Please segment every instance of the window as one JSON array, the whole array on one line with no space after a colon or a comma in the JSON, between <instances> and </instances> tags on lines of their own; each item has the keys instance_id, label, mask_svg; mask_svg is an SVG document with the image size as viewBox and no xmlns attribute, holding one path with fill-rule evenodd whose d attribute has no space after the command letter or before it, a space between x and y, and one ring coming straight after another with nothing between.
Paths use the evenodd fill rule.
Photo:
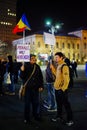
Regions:
<instances>
[{"instance_id":1,"label":"window","mask_svg":"<svg viewBox=\"0 0 87 130\"><path fill-rule=\"evenodd\" d=\"M48 48L48 44L45 44L45 48Z\"/></svg>"},{"instance_id":2,"label":"window","mask_svg":"<svg viewBox=\"0 0 87 130\"><path fill-rule=\"evenodd\" d=\"M79 49L79 44L77 44L77 49Z\"/></svg>"},{"instance_id":3,"label":"window","mask_svg":"<svg viewBox=\"0 0 87 130\"><path fill-rule=\"evenodd\" d=\"M68 43L67 46L68 49L70 49L70 43Z\"/></svg>"},{"instance_id":4,"label":"window","mask_svg":"<svg viewBox=\"0 0 87 130\"><path fill-rule=\"evenodd\" d=\"M65 48L65 45L66 44L62 43L62 48Z\"/></svg>"},{"instance_id":5,"label":"window","mask_svg":"<svg viewBox=\"0 0 87 130\"><path fill-rule=\"evenodd\" d=\"M86 49L86 43L84 43L84 49Z\"/></svg>"},{"instance_id":6,"label":"window","mask_svg":"<svg viewBox=\"0 0 87 130\"><path fill-rule=\"evenodd\" d=\"M40 47L40 42L38 42L38 47Z\"/></svg>"},{"instance_id":7,"label":"window","mask_svg":"<svg viewBox=\"0 0 87 130\"><path fill-rule=\"evenodd\" d=\"M70 60L70 53L68 53L68 57Z\"/></svg>"},{"instance_id":8,"label":"window","mask_svg":"<svg viewBox=\"0 0 87 130\"><path fill-rule=\"evenodd\" d=\"M75 44L73 42L72 47L74 50L75 48Z\"/></svg>"},{"instance_id":9,"label":"window","mask_svg":"<svg viewBox=\"0 0 87 130\"><path fill-rule=\"evenodd\" d=\"M80 57L79 52L77 55L77 59L81 58Z\"/></svg>"},{"instance_id":10,"label":"window","mask_svg":"<svg viewBox=\"0 0 87 130\"><path fill-rule=\"evenodd\" d=\"M59 48L59 44L60 43L56 42L56 48Z\"/></svg>"},{"instance_id":11,"label":"window","mask_svg":"<svg viewBox=\"0 0 87 130\"><path fill-rule=\"evenodd\" d=\"M75 53L73 53L73 59L75 59Z\"/></svg>"},{"instance_id":12,"label":"window","mask_svg":"<svg viewBox=\"0 0 87 130\"><path fill-rule=\"evenodd\" d=\"M86 39L86 37L83 38Z\"/></svg>"}]
</instances>

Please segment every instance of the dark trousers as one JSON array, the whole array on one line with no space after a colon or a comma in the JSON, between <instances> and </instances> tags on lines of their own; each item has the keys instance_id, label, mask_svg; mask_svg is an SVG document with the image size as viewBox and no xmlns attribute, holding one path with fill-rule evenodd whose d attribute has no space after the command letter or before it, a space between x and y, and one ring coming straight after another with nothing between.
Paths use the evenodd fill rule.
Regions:
<instances>
[{"instance_id":1,"label":"dark trousers","mask_svg":"<svg viewBox=\"0 0 87 130\"><path fill-rule=\"evenodd\" d=\"M64 93L62 90L56 90L55 93L57 105L57 115L58 117L62 117L62 110L64 105L67 115L67 121L73 120L72 119L72 112L70 104L68 100L68 93L67 89Z\"/></svg>"},{"instance_id":2,"label":"dark trousers","mask_svg":"<svg viewBox=\"0 0 87 130\"><path fill-rule=\"evenodd\" d=\"M0 77L0 93L1 95L3 93L2 86L3 88L2 83L3 81Z\"/></svg>"},{"instance_id":3,"label":"dark trousers","mask_svg":"<svg viewBox=\"0 0 87 130\"><path fill-rule=\"evenodd\" d=\"M78 77L77 71L78 70L74 69L74 76L77 77Z\"/></svg>"},{"instance_id":4,"label":"dark trousers","mask_svg":"<svg viewBox=\"0 0 87 130\"><path fill-rule=\"evenodd\" d=\"M38 90L31 90L27 89L25 94L25 98L24 101L25 99L24 113L24 117L26 120L30 120L31 113L32 111L32 116L33 114L34 118L38 118L39 114L38 110L39 106L39 94ZM32 108L32 109L31 110L31 108Z\"/></svg>"}]
</instances>

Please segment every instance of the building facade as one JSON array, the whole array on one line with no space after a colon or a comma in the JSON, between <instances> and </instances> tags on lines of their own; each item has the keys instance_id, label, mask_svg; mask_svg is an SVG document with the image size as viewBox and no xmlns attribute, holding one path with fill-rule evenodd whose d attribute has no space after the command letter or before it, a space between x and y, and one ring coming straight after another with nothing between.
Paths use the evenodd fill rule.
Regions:
<instances>
[{"instance_id":1,"label":"building facade","mask_svg":"<svg viewBox=\"0 0 87 130\"><path fill-rule=\"evenodd\" d=\"M13 34L12 31L16 24L16 4L17 0L12 0L14 1L8 0L0 0L0 57L2 57L8 53L11 53L12 48L12 44L11 44L13 40L20 38L20 36L16 35Z\"/></svg>"},{"instance_id":2,"label":"building facade","mask_svg":"<svg viewBox=\"0 0 87 130\"><path fill-rule=\"evenodd\" d=\"M36 34L29 36L25 37L25 43L30 45L30 52L37 55L38 59L43 61L47 59L48 59L49 55L50 56L52 50L54 56L55 52L60 51L64 53L70 60L74 60L73 59L79 62L81 62L81 63L86 61L87 57L87 30L78 30L80 31L76 31L68 33L68 35L57 35L55 36L56 40L55 45L51 48L52 47L48 44L45 44L44 37L43 39L43 34ZM15 49L14 48L15 55L16 57L16 45L18 44L22 44L23 42L23 38L16 40L13 41L13 45Z\"/></svg>"}]
</instances>

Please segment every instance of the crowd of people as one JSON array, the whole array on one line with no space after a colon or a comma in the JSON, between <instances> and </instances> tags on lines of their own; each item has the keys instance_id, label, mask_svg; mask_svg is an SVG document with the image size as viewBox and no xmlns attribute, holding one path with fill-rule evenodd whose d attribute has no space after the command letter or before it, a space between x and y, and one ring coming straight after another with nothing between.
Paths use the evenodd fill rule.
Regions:
<instances>
[{"instance_id":1,"label":"crowd of people","mask_svg":"<svg viewBox=\"0 0 87 130\"><path fill-rule=\"evenodd\" d=\"M11 95L15 95L15 85L18 81L18 72L20 69L21 63L17 63L17 62L15 59L13 62L13 59L11 55L8 55L7 58L7 60L2 59L1 61L0 59L0 94L1 96L5 94ZM10 73L8 74L10 74L10 78L11 82L10 84L4 84L4 78L6 74ZM3 83L5 86L5 91L3 88Z\"/></svg>"},{"instance_id":2,"label":"crowd of people","mask_svg":"<svg viewBox=\"0 0 87 130\"><path fill-rule=\"evenodd\" d=\"M13 62L13 59L11 55L9 55L7 61L0 60L0 96L4 95L5 94L11 95L15 95L15 84L19 83L18 82L18 77L20 77L22 81L22 84L25 84L28 79L29 78L30 78L27 84L26 85L24 100L24 123L30 123L31 121L31 112L32 110L32 115L36 121L41 121L40 104L40 92L43 92L45 88L44 85L44 81L42 72L40 67L37 63L37 60L35 55L31 54L30 57L30 61L25 63L17 63L16 58ZM47 111L51 112L55 111L56 113L56 115L51 121L55 122L59 120L63 121L63 116L62 111L64 105L65 109L67 116L66 125L70 126L74 124L73 117L73 115L70 103L68 99L68 89L70 84L69 83L72 77L72 81L71 85L73 85L73 79L74 75L77 79L78 76L77 71L77 64L74 60L74 58L72 62L61 52L57 52L56 54L55 52L54 58L47 61L46 62L46 68L45 72L47 93L46 100L44 100L43 108L44 107L48 108L47 109ZM6 91L4 92L3 88L4 76L6 72L10 73L10 77L11 83L6 85ZM71 67L73 71L73 75L70 79L69 71L69 67ZM64 64L63 68L62 66ZM62 72L61 69L61 67L62 68Z\"/></svg>"}]
</instances>

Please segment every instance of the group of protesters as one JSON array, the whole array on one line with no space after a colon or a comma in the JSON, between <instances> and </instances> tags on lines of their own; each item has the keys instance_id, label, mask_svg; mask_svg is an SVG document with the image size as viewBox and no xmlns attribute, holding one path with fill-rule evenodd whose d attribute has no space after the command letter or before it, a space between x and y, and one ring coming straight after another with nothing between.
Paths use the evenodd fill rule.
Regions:
<instances>
[{"instance_id":1,"label":"group of protesters","mask_svg":"<svg viewBox=\"0 0 87 130\"><path fill-rule=\"evenodd\" d=\"M11 95L15 95L15 84L18 83L18 75L22 80L23 86L27 81L29 79L28 83L26 85L24 100L24 123L30 123L31 121L31 104L32 106L32 113L35 120L40 121L42 119L40 111L40 93L44 91L45 87L44 86L44 81L42 72L40 67L37 63L37 60L35 55L31 54L30 57L30 61L28 62L18 64L16 60L13 61L12 56L10 55L6 58L8 58L6 62L5 62L1 60L0 63L0 95L2 95L4 94L3 90L3 86L4 76L6 72L10 73L10 75L11 83L7 85L7 91L5 91L5 94ZM52 121L55 122L59 120L64 121L62 115L62 108L64 105L67 114L67 118L66 125L70 126L74 124L73 120L73 116L71 106L69 101L68 100L68 87L70 78L69 75L69 70L68 65L63 67L62 73L61 71L61 67L63 64L67 64L65 61L65 55L61 52L57 52L56 54L55 52L54 58L49 60L46 65L46 85L48 92L46 103L42 105L46 107L47 104L47 110L50 111L56 111L57 114L56 115L53 119L52 117ZM78 77L76 70L76 77ZM74 62L75 61L71 62L74 63ZM77 65L76 66L77 68Z\"/></svg>"}]
</instances>

